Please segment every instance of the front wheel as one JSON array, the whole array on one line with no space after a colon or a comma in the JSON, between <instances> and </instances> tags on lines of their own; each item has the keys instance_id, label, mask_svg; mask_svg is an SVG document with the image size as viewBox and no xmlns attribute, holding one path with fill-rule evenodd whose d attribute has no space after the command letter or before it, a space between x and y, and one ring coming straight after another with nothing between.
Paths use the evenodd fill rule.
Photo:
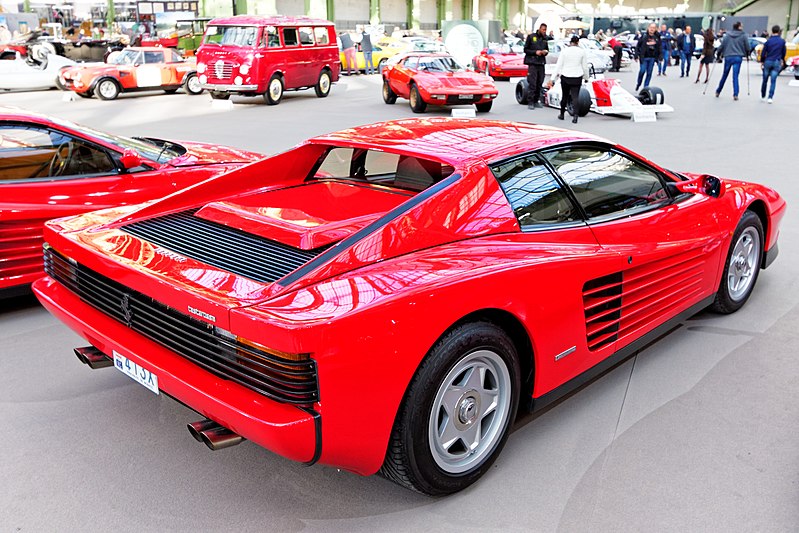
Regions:
<instances>
[{"instance_id":1,"label":"front wheel","mask_svg":"<svg viewBox=\"0 0 799 533\"><path fill-rule=\"evenodd\" d=\"M323 70L320 74L319 78L315 87L315 92L317 97L322 98L327 97L330 91L331 87L331 81L330 72L327 70Z\"/></svg>"},{"instance_id":2,"label":"front wheel","mask_svg":"<svg viewBox=\"0 0 799 533\"><path fill-rule=\"evenodd\" d=\"M517 103L524 105L527 104L527 87L528 85L526 79L521 79L523 80L518 81L515 88L515 96Z\"/></svg>"},{"instance_id":3,"label":"front wheel","mask_svg":"<svg viewBox=\"0 0 799 533\"><path fill-rule=\"evenodd\" d=\"M282 77L276 74L273 74L269 82L266 93L264 93L264 99L268 105L278 105L282 99L284 88Z\"/></svg>"},{"instance_id":4,"label":"front wheel","mask_svg":"<svg viewBox=\"0 0 799 533\"><path fill-rule=\"evenodd\" d=\"M763 249L763 227L760 218L753 212L747 210L739 222L732 239L719 288L711 308L715 312L727 314L737 311L746 303L756 283L762 261Z\"/></svg>"},{"instance_id":5,"label":"front wheel","mask_svg":"<svg viewBox=\"0 0 799 533\"><path fill-rule=\"evenodd\" d=\"M501 328L489 322L473 322L456 327L439 341L423 361L409 387L395 422L385 460L380 473L395 482L413 490L432 495L450 494L466 488L482 476L495 461L506 441L518 406L520 384L518 357L512 341Z\"/></svg>"},{"instance_id":6,"label":"front wheel","mask_svg":"<svg viewBox=\"0 0 799 533\"><path fill-rule=\"evenodd\" d=\"M396 102L397 98L397 94L392 90L388 81L388 80L384 79L383 82L382 94L384 102L387 104L392 105Z\"/></svg>"},{"instance_id":7,"label":"front wheel","mask_svg":"<svg viewBox=\"0 0 799 533\"><path fill-rule=\"evenodd\" d=\"M95 90L95 94L102 100L112 100L116 99L120 92L119 86L114 80L110 79L103 79L97 86Z\"/></svg>"},{"instance_id":8,"label":"front wheel","mask_svg":"<svg viewBox=\"0 0 799 533\"><path fill-rule=\"evenodd\" d=\"M476 110L478 112L484 113L490 111L492 107L493 101L483 103L475 104Z\"/></svg>"},{"instance_id":9,"label":"front wheel","mask_svg":"<svg viewBox=\"0 0 799 533\"><path fill-rule=\"evenodd\" d=\"M192 95L198 95L202 93L203 89L201 85L198 76L193 73L187 76L184 85L187 94Z\"/></svg>"},{"instance_id":10,"label":"front wheel","mask_svg":"<svg viewBox=\"0 0 799 533\"><path fill-rule=\"evenodd\" d=\"M414 113L422 113L426 110L427 104L422 98L417 86L413 83L410 88L409 100L409 104L411 108Z\"/></svg>"}]
</instances>

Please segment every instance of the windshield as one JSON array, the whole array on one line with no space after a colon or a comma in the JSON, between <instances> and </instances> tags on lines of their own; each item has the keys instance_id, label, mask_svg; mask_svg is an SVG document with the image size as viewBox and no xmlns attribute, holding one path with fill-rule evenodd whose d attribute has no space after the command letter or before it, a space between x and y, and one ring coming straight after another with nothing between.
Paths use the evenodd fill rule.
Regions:
<instances>
[{"instance_id":1,"label":"windshield","mask_svg":"<svg viewBox=\"0 0 799 533\"><path fill-rule=\"evenodd\" d=\"M120 51L116 56L111 56L108 64L117 65L131 65L141 63L141 52L137 50L128 49Z\"/></svg>"},{"instance_id":2,"label":"windshield","mask_svg":"<svg viewBox=\"0 0 799 533\"><path fill-rule=\"evenodd\" d=\"M156 139L132 138L123 137L95 130L85 126L80 126L80 130L88 135L117 146L123 150L128 149L134 150L144 158L159 163L164 163L188 152L184 147L178 144L170 142L160 141ZM79 129L74 124L69 126Z\"/></svg>"},{"instance_id":3,"label":"windshield","mask_svg":"<svg viewBox=\"0 0 799 533\"><path fill-rule=\"evenodd\" d=\"M425 70L429 72L457 72L465 70L451 56L440 56L438 57L420 57L419 59L418 70Z\"/></svg>"},{"instance_id":4,"label":"windshield","mask_svg":"<svg viewBox=\"0 0 799 533\"><path fill-rule=\"evenodd\" d=\"M258 28L253 26L213 26L208 26L203 40L203 44L213 44L243 46L254 46L257 41Z\"/></svg>"}]
</instances>

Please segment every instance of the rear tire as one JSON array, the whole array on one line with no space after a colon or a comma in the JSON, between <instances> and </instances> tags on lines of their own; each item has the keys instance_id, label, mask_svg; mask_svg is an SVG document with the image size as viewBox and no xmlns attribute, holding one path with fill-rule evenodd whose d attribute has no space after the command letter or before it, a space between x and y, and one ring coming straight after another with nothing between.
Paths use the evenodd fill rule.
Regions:
<instances>
[{"instance_id":1,"label":"rear tire","mask_svg":"<svg viewBox=\"0 0 799 533\"><path fill-rule=\"evenodd\" d=\"M383 82L382 95L385 103L391 105L395 104L397 99L397 95L391 88L388 80L384 79Z\"/></svg>"},{"instance_id":2,"label":"rear tire","mask_svg":"<svg viewBox=\"0 0 799 533\"><path fill-rule=\"evenodd\" d=\"M279 104L283 97L284 87L282 77L277 74L273 74L269 81L266 93L264 93L264 100L269 105L275 105Z\"/></svg>"},{"instance_id":3,"label":"rear tire","mask_svg":"<svg viewBox=\"0 0 799 533\"><path fill-rule=\"evenodd\" d=\"M714 312L725 314L730 314L741 308L749 298L757 280L762 261L764 245L763 228L761 220L754 212L747 210L741 218L733 235L716 297L711 307Z\"/></svg>"},{"instance_id":4,"label":"rear tire","mask_svg":"<svg viewBox=\"0 0 799 533\"><path fill-rule=\"evenodd\" d=\"M588 90L581 86L578 96L578 100L575 107L575 102L569 102L567 109L568 113L573 116L584 117L589 113L592 101Z\"/></svg>"},{"instance_id":5,"label":"rear tire","mask_svg":"<svg viewBox=\"0 0 799 533\"><path fill-rule=\"evenodd\" d=\"M411 108L414 113L423 113L427 107L427 103L423 100L416 84L412 83L410 87L409 104Z\"/></svg>"},{"instance_id":6,"label":"rear tire","mask_svg":"<svg viewBox=\"0 0 799 533\"><path fill-rule=\"evenodd\" d=\"M326 68L320 72L319 78L315 87L314 86L315 92L317 97L322 98L327 97L330 91L332 83L330 73Z\"/></svg>"},{"instance_id":7,"label":"rear tire","mask_svg":"<svg viewBox=\"0 0 799 533\"><path fill-rule=\"evenodd\" d=\"M518 357L512 341L501 328L489 322L473 322L456 327L439 340L422 362L409 386L395 421L381 475L407 488L430 495L450 494L464 489L479 479L493 464L505 444L518 407L520 385Z\"/></svg>"},{"instance_id":8,"label":"rear tire","mask_svg":"<svg viewBox=\"0 0 799 533\"><path fill-rule=\"evenodd\" d=\"M523 105L527 105L527 82L525 78L516 83L515 92L515 96L517 103Z\"/></svg>"},{"instance_id":9,"label":"rear tire","mask_svg":"<svg viewBox=\"0 0 799 533\"><path fill-rule=\"evenodd\" d=\"M664 93L660 88L653 86L649 86L641 89L637 98L644 105L656 105L663 104L665 101Z\"/></svg>"},{"instance_id":10,"label":"rear tire","mask_svg":"<svg viewBox=\"0 0 799 533\"><path fill-rule=\"evenodd\" d=\"M492 107L493 101L477 104L475 104L476 110L476 111L481 113L485 113L490 111Z\"/></svg>"}]
</instances>

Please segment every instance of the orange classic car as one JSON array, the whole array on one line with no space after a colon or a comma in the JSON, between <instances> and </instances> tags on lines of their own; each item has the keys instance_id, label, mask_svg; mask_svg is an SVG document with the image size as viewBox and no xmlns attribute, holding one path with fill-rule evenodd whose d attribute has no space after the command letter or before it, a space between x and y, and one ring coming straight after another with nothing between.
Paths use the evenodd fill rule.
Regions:
<instances>
[{"instance_id":1,"label":"orange classic car","mask_svg":"<svg viewBox=\"0 0 799 533\"><path fill-rule=\"evenodd\" d=\"M110 57L107 63L96 63L77 66L62 71L60 81L66 89L74 91L80 96L88 98L94 95L104 100L113 100L122 92L162 90L170 94L183 87L189 95L199 95L203 90L197 77L196 64L193 59L185 60L176 50L159 47L129 47Z\"/></svg>"}]
</instances>

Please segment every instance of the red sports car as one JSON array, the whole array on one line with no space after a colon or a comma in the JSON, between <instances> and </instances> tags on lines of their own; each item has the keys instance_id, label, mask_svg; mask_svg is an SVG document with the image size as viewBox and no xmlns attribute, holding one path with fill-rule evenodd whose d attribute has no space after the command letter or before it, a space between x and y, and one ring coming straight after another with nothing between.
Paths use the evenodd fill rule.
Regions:
<instances>
[{"instance_id":1,"label":"red sports car","mask_svg":"<svg viewBox=\"0 0 799 533\"><path fill-rule=\"evenodd\" d=\"M259 154L209 144L174 142L149 138L123 138L41 115L0 107L0 250L0 297L6 297L27 290L30 283L43 275L41 254L43 223L49 219L114 206L134 204L161 197L261 157Z\"/></svg>"},{"instance_id":2,"label":"red sports car","mask_svg":"<svg viewBox=\"0 0 799 533\"><path fill-rule=\"evenodd\" d=\"M193 58L186 60L174 49L155 47L129 47L110 57L108 63L95 63L77 66L62 71L60 81L65 88L74 92L83 97L90 98L93 94L104 100L115 100L121 92L164 90L168 95L183 87L189 95L201 94L203 90L197 77L196 64Z\"/></svg>"},{"instance_id":3,"label":"red sports car","mask_svg":"<svg viewBox=\"0 0 799 533\"><path fill-rule=\"evenodd\" d=\"M482 72L490 76L496 80L507 80L511 77L527 77L528 67L524 63L524 53L515 53L509 45L490 45L489 47L482 50L480 54L474 57L472 61L474 67L477 72Z\"/></svg>"},{"instance_id":4,"label":"red sports car","mask_svg":"<svg viewBox=\"0 0 799 533\"><path fill-rule=\"evenodd\" d=\"M465 488L486 472L503 447L518 409L539 409L621 361L690 315L708 307L722 313L734 312L748 300L760 271L774 260L785 202L775 191L759 185L667 170L611 142L582 133L521 123L436 118L378 123L315 138L289 151L242 168L151 204L48 222L45 255L47 275L33 286L45 306L92 344L76 352L90 367L113 366L157 394L162 390L208 418L190 425L193 435L214 450L247 439L296 461L325 463L366 475L378 472L405 486L430 494L446 494Z\"/></svg>"},{"instance_id":5,"label":"red sports car","mask_svg":"<svg viewBox=\"0 0 799 533\"><path fill-rule=\"evenodd\" d=\"M398 97L409 99L411 109L416 113L423 113L429 105L457 105L474 104L478 112L489 112L498 93L492 79L485 75L467 71L449 54L441 53L410 53L396 56L388 61L383 73L383 87L382 92L385 103L394 104Z\"/></svg>"}]
</instances>

